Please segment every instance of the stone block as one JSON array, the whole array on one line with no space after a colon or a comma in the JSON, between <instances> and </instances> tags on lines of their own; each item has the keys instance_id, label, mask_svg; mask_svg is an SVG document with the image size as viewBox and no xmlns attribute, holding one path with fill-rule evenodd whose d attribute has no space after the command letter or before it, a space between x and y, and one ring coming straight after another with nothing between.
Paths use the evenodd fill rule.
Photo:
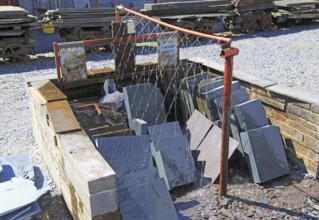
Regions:
<instances>
[{"instance_id":1,"label":"stone block","mask_svg":"<svg viewBox=\"0 0 319 220\"><path fill-rule=\"evenodd\" d=\"M256 99L257 100L252 100L241 104L234 107L234 109L241 131L247 131L259 128L268 125L268 123L264 109L260 100Z\"/></svg>"},{"instance_id":2,"label":"stone block","mask_svg":"<svg viewBox=\"0 0 319 220\"><path fill-rule=\"evenodd\" d=\"M159 169L159 175L166 181L168 189L171 189L180 186L189 184L196 181L195 171L196 172L194 161L192 155L190 151L188 142L186 136L180 136L172 138L159 139L156 144L154 144L156 151L160 152L160 156L156 155L154 158L157 165L165 170Z\"/></svg>"},{"instance_id":3,"label":"stone block","mask_svg":"<svg viewBox=\"0 0 319 220\"><path fill-rule=\"evenodd\" d=\"M133 119L133 127L130 129L133 129L136 135L147 135L147 130L148 126L147 122L143 121L145 120L139 119Z\"/></svg>"},{"instance_id":4,"label":"stone block","mask_svg":"<svg viewBox=\"0 0 319 220\"><path fill-rule=\"evenodd\" d=\"M295 115L305 119L318 125L319 125L319 114L317 114L309 110L304 109L302 108L289 103L287 105L287 112L288 112Z\"/></svg>"},{"instance_id":5,"label":"stone block","mask_svg":"<svg viewBox=\"0 0 319 220\"><path fill-rule=\"evenodd\" d=\"M220 164L221 144L222 132L220 128L217 126L213 126L213 127L206 136L196 151L200 151L198 156L197 161L201 161L205 163L204 164L203 171L200 171L202 172L204 177L212 179L212 183L216 180L219 175L220 171ZM228 157L229 159L236 149L238 145L238 142L231 138L230 137L229 144L229 155Z\"/></svg>"},{"instance_id":6,"label":"stone block","mask_svg":"<svg viewBox=\"0 0 319 220\"><path fill-rule=\"evenodd\" d=\"M268 105L276 108L281 110L285 110L286 108L286 102L277 101L277 99L273 98L269 98L262 95L252 93L251 95L250 93L250 98L253 99L259 99L264 103Z\"/></svg>"},{"instance_id":7,"label":"stone block","mask_svg":"<svg viewBox=\"0 0 319 220\"><path fill-rule=\"evenodd\" d=\"M191 151L192 150L196 150L206 135L213 125L213 123L209 120L202 114L199 111L195 110L187 122L185 132L189 142Z\"/></svg>"},{"instance_id":8,"label":"stone block","mask_svg":"<svg viewBox=\"0 0 319 220\"><path fill-rule=\"evenodd\" d=\"M241 137L244 150L245 156L250 172L255 183L260 183L268 181L287 174L289 173L289 168L280 132L278 127L268 125L260 128L241 133Z\"/></svg>"},{"instance_id":9,"label":"stone block","mask_svg":"<svg viewBox=\"0 0 319 220\"><path fill-rule=\"evenodd\" d=\"M116 186L116 177L115 173L109 164L105 160L98 151L94 148L82 149L84 150L73 151L70 156L70 162L75 173L76 171L79 177L82 182L83 187L87 190L89 194L94 194L98 193L102 191L114 189Z\"/></svg>"},{"instance_id":10,"label":"stone block","mask_svg":"<svg viewBox=\"0 0 319 220\"><path fill-rule=\"evenodd\" d=\"M304 137L304 135L299 131L295 129L291 126L280 121L272 118L269 118L272 125L274 125L280 127L280 131L283 132L288 135L292 137L292 138L300 143L303 143Z\"/></svg>"},{"instance_id":11,"label":"stone block","mask_svg":"<svg viewBox=\"0 0 319 220\"><path fill-rule=\"evenodd\" d=\"M148 123L148 125L151 125L163 123L166 121L166 116L165 105L164 101L163 96L158 88L154 86L150 83L146 83L144 84L140 84L127 87L124 87L123 90L125 97L124 103L126 107L128 119L132 119L129 122L136 118L142 119ZM132 127L132 124L129 125Z\"/></svg>"},{"instance_id":12,"label":"stone block","mask_svg":"<svg viewBox=\"0 0 319 220\"><path fill-rule=\"evenodd\" d=\"M174 122L170 122L162 124L159 124L151 126L148 127L148 131L151 141L155 143L159 140L162 139L172 138L175 137L182 136L182 134L180 126L178 122L176 121Z\"/></svg>"},{"instance_id":13,"label":"stone block","mask_svg":"<svg viewBox=\"0 0 319 220\"><path fill-rule=\"evenodd\" d=\"M242 88L241 89L235 90L232 94L231 108L233 109L234 108L234 106L241 104L248 101L249 99L248 93L247 93L246 89ZM222 118L223 106L223 97L220 97L214 100L214 101L217 107L219 117ZM232 109L232 111L233 113L234 111Z\"/></svg>"},{"instance_id":14,"label":"stone block","mask_svg":"<svg viewBox=\"0 0 319 220\"><path fill-rule=\"evenodd\" d=\"M317 114L319 114L319 104L311 104L311 111Z\"/></svg>"},{"instance_id":15,"label":"stone block","mask_svg":"<svg viewBox=\"0 0 319 220\"><path fill-rule=\"evenodd\" d=\"M148 135L142 135L140 136L124 136L116 137L96 138L96 145L99 151L104 158L111 166L114 170L118 179L125 175L131 174L141 170L147 169L153 166L152 161L151 149Z\"/></svg>"}]
</instances>

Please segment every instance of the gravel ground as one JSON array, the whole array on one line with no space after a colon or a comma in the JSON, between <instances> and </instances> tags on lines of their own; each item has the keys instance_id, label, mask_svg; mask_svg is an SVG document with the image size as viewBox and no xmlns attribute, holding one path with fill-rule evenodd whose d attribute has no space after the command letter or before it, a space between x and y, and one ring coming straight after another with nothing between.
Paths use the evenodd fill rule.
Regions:
<instances>
[{"instance_id":1,"label":"gravel ground","mask_svg":"<svg viewBox=\"0 0 319 220\"><path fill-rule=\"evenodd\" d=\"M319 80L317 68L319 64L318 54L319 44L318 38L319 34L319 24L316 25L304 26L286 30L281 29L263 33L257 33L235 38L233 45L240 48L240 55L235 58L235 70L245 71L265 79L274 81L280 84L304 90L318 95L319 89L318 84ZM38 147L32 135L32 127L25 86L25 79L34 76L55 74L53 55L51 51L52 40L63 41L55 35L45 35L38 32L37 34L40 44L37 50L39 54L32 57L28 64L10 66L0 62L0 102L1 106L0 129L0 155L18 154L27 153L32 155L34 165L41 169L48 183L51 187L51 204L46 212L51 219L69 219L70 216L61 198L57 194L56 187L51 178ZM181 218L190 219L206 219L212 216L231 218L220 211L216 211L222 198L216 197L216 191L211 191L214 186L196 190L190 188L179 190L173 193L177 197L175 203ZM226 205L222 205L226 211L234 206L236 211L240 213L240 209L245 210L241 213L250 213L241 216L250 217L260 215L260 210L253 205L254 209L250 208L249 204L256 204L245 201L249 198L252 202L263 197L268 198L268 191L267 186L259 186L255 184L244 184L240 182L230 186L233 199L229 199ZM294 181L293 177L287 177L290 185L283 190L275 191L275 198L282 200L290 200L291 187L295 188L305 181L312 181L309 187L305 188L305 192L316 190L312 196L318 197L318 181L307 178L296 169L298 179ZM271 208L260 208L263 213L267 210L275 210L275 217L280 211L272 207L280 206L284 209L283 218L287 216L304 218L307 214L316 216L316 210L309 209L304 199L310 199L311 195L305 195L300 203L299 215L293 214L289 216L289 210L296 209L290 203L286 204L270 200ZM218 58L219 47L215 45L210 46L205 45L191 48L182 49L181 57L200 56L213 59L221 63L222 59ZM114 61L104 61L108 58L113 58L108 52L92 56L88 56L88 68L93 69L112 65ZM138 56L137 61L156 60L156 54L146 56ZM190 204L192 200L197 200L196 205ZM246 193L251 192L252 198ZM280 181L286 181L285 177Z\"/></svg>"}]
</instances>

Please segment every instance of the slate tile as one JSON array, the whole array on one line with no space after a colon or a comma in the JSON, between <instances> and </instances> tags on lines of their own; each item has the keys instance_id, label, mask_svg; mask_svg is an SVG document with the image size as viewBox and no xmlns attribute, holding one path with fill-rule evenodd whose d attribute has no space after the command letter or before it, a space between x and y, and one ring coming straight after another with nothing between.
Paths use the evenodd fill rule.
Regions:
<instances>
[{"instance_id":1,"label":"slate tile","mask_svg":"<svg viewBox=\"0 0 319 220\"><path fill-rule=\"evenodd\" d=\"M164 101L163 96L158 88L154 86L150 83L146 83L144 84L140 84L123 88L123 93L124 91L125 98L124 102L126 107L129 122L132 122L134 118L139 118L145 121L150 125L158 124L166 122L166 116L165 105ZM129 126L132 127L132 124Z\"/></svg>"},{"instance_id":2,"label":"slate tile","mask_svg":"<svg viewBox=\"0 0 319 220\"><path fill-rule=\"evenodd\" d=\"M254 129L255 129L268 125L268 120L267 120L265 112L261 102L259 99L255 99L235 106L234 109L241 131L248 131Z\"/></svg>"},{"instance_id":3,"label":"slate tile","mask_svg":"<svg viewBox=\"0 0 319 220\"><path fill-rule=\"evenodd\" d=\"M241 133L241 137L245 155L245 157L253 179L255 183L262 183L289 173L289 168L280 132L278 127L269 125L261 128L256 129Z\"/></svg>"},{"instance_id":4,"label":"slate tile","mask_svg":"<svg viewBox=\"0 0 319 220\"><path fill-rule=\"evenodd\" d=\"M148 131L151 141L156 143L159 139L163 139L175 137L183 135L179 124L176 120L175 122L170 122L162 124L159 124L151 126L148 127Z\"/></svg>"}]
</instances>

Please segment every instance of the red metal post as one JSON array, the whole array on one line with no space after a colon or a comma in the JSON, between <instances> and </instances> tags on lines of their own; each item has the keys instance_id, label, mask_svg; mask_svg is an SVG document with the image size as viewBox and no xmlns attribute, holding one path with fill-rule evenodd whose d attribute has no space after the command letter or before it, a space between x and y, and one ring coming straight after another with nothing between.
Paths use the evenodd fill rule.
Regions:
<instances>
[{"instance_id":1,"label":"red metal post","mask_svg":"<svg viewBox=\"0 0 319 220\"><path fill-rule=\"evenodd\" d=\"M57 72L57 77L59 85L60 84L62 84L62 79L60 65L59 57L58 48L58 43L56 42L54 42L53 45L55 59L55 63Z\"/></svg>"},{"instance_id":2,"label":"red metal post","mask_svg":"<svg viewBox=\"0 0 319 220\"><path fill-rule=\"evenodd\" d=\"M224 68L224 91L223 104L222 127L222 135L220 169L220 182L219 195L224 196L228 195L227 194L228 170L228 163L229 145L230 127L230 123L232 91L232 84L233 62L234 55L238 55L239 49L230 47L230 44L222 44L222 49L221 57L225 59Z\"/></svg>"},{"instance_id":3,"label":"red metal post","mask_svg":"<svg viewBox=\"0 0 319 220\"><path fill-rule=\"evenodd\" d=\"M116 5L115 10L115 20L116 22L120 22L120 11L118 10L120 10L118 5L117 7Z\"/></svg>"}]
</instances>

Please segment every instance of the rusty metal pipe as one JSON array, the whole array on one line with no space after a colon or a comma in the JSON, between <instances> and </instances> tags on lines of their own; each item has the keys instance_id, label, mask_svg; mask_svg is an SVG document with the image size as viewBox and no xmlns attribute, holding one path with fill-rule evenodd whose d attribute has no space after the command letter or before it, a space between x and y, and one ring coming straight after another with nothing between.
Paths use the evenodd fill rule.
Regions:
<instances>
[{"instance_id":1,"label":"rusty metal pipe","mask_svg":"<svg viewBox=\"0 0 319 220\"><path fill-rule=\"evenodd\" d=\"M120 6L116 6L115 9L115 20L116 22L120 22L120 8L119 10Z\"/></svg>"},{"instance_id":2,"label":"rusty metal pipe","mask_svg":"<svg viewBox=\"0 0 319 220\"><path fill-rule=\"evenodd\" d=\"M229 147L230 125L231 106L232 98L232 86L233 60L235 55L238 55L239 51L237 48L231 48L230 45L222 45L222 48L227 47L222 50L221 57L225 59L224 68L224 89L223 104L222 127L222 137L220 161L220 175L219 196L227 196L228 171L228 163Z\"/></svg>"},{"instance_id":3,"label":"rusty metal pipe","mask_svg":"<svg viewBox=\"0 0 319 220\"><path fill-rule=\"evenodd\" d=\"M194 31L193 31L179 27L172 25L166 23L156 19L140 13L130 9L126 8L122 6L116 6L116 12L117 10L119 14L119 10L123 10L127 12L135 15L146 19L156 23L160 25L165 26L174 30L182 32L193 35L199 37L215 40L216 40L220 43L224 42L225 43L231 44L232 40L233 39L227 38L219 37L211 35L201 33ZM116 20L117 22L120 20Z\"/></svg>"}]
</instances>

